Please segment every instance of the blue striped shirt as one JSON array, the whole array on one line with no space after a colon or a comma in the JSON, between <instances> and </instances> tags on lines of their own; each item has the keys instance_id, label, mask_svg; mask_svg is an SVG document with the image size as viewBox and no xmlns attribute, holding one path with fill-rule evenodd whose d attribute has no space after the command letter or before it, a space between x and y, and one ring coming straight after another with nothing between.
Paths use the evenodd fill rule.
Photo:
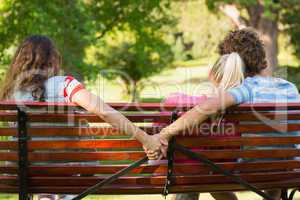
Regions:
<instances>
[{"instance_id":1,"label":"blue striped shirt","mask_svg":"<svg viewBox=\"0 0 300 200\"><path fill-rule=\"evenodd\" d=\"M271 77L266 77L257 75L253 77L247 77L240 86L228 90L235 100L236 104L245 103L260 103L275 102L279 103L300 102L300 96L296 86L292 83L286 80L279 78Z\"/></svg>"}]
</instances>

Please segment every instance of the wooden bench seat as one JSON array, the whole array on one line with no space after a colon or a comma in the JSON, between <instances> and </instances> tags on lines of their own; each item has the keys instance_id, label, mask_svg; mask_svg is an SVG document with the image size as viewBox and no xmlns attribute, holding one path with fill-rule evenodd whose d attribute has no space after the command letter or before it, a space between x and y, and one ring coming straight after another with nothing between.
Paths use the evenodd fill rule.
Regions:
<instances>
[{"instance_id":1,"label":"wooden bench seat","mask_svg":"<svg viewBox=\"0 0 300 200\"><path fill-rule=\"evenodd\" d=\"M28 193L48 193L77 194L125 168L134 162L145 157L141 144L135 140L112 128L105 123L99 117L83 111L75 105L38 103L24 103L18 107L15 102L0 102L0 120L2 124L0 131L0 193L20 193L20 171L26 170ZM300 103L291 104L267 104L243 105L228 109L224 119L223 129L240 133L242 137L231 137L229 133L217 131L214 136L207 137L207 130L211 134L213 122L207 121L205 126L200 126L192 130L188 130L175 138L176 144L183 146L214 161L220 167L229 171L261 189L277 188L281 189L298 188L300 184L300 161L294 158L300 156L300 151L295 145L300 143L300 134L287 135L286 131L300 131ZM205 164L194 161L176 150L174 157L174 165L169 192L173 193L190 192L209 192L246 190L246 188L221 173L215 172ZM113 182L97 190L96 194L161 194L165 187L168 164L167 159L149 163L145 163ZM121 111L131 120L150 134L157 134L161 129L160 124L170 124L175 112L179 115L190 107L163 106L159 104L149 103L151 104L110 104L115 108ZM20 113L19 108L27 114L27 125L41 123L52 123L48 125L37 125L26 129L28 136L27 147L28 167L20 170L18 163L20 156L18 138L20 127L10 125L6 122L18 122ZM246 133L254 133L255 137L247 135ZM65 126L72 123L76 125L69 127ZM217 136L224 133L225 137ZM265 133L262 137L261 133Z\"/></svg>"}]
</instances>

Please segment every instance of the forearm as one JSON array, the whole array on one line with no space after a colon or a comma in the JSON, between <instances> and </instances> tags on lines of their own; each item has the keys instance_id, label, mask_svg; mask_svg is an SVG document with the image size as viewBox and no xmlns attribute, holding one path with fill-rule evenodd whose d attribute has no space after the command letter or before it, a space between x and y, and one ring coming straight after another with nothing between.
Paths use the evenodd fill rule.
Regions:
<instances>
[{"instance_id":1,"label":"forearm","mask_svg":"<svg viewBox=\"0 0 300 200\"><path fill-rule=\"evenodd\" d=\"M177 135L181 132L187 130L198 130L194 128L196 128L203 122L211 115L216 114L219 110L224 109L230 106L235 104L235 102L231 95L224 93L223 96L222 96L211 98L200 104L194 107L194 108L187 112L173 123L161 131L161 136L168 140L173 136Z\"/></svg>"},{"instance_id":2,"label":"forearm","mask_svg":"<svg viewBox=\"0 0 300 200\"><path fill-rule=\"evenodd\" d=\"M168 140L172 137L177 135L183 131L188 129L191 130L195 127L199 125L200 123L204 121L208 118L209 114L200 111L199 106L197 106L192 109L179 118L174 122L168 126L163 129L160 133L164 138Z\"/></svg>"},{"instance_id":3,"label":"forearm","mask_svg":"<svg viewBox=\"0 0 300 200\"><path fill-rule=\"evenodd\" d=\"M103 119L108 123L119 130L127 135L134 137L136 139L142 143L145 144L147 140L147 136L148 136L145 132L135 125L123 115L119 112L109 106L110 105L105 104L104 106L104 110L100 110L97 108L96 107L95 113Z\"/></svg>"},{"instance_id":4,"label":"forearm","mask_svg":"<svg viewBox=\"0 0 300 200\"><path fill-rule=\"evenodd\" d=\"M118 129L120 131L128 135L132 136L139 141L144 144L146 143L148 135L142 130L136 126L123 115L119 112L114 109L107 104L102 101L99 97L85 90L82 90L77 93L73 98L73 102L74 102L86 109L88 111L93 113L97 115L101 118L106 122L110 124L114 127Z\"/></svg>"}]
</instances>

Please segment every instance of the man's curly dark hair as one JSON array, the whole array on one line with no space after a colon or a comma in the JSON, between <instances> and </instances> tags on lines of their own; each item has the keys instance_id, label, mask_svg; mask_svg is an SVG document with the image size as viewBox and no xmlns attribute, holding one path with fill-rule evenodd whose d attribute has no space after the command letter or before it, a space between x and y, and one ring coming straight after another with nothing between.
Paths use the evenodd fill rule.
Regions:
<instances>
[{"instance_id":1,"label":"man's curly dark hair","mask_svg":"<svg viewBox=\"0 0 300 200\"><path fill-rule=\"evenodd\" d=\"M264 45L258 34L251 28L243 28L245 29L231 31L218 46L219 52L220 55L229 54L235 52L239 54L243 60L245 65L245 72L246 76L252 76L259 73L267 67L266 53L265 52Z\"/></svg>"}]
</instances>

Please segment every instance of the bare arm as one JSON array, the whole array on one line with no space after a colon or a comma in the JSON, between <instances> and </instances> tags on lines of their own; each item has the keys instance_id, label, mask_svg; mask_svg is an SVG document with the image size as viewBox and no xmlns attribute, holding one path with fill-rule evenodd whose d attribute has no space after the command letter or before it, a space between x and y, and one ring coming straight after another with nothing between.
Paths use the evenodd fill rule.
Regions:
<instances>
[{"instance_id":1,"label":"bare arm","mask_svg":"<svg viewBox=\"0 0 300 200\"><path fill-rule=\"evenodd\" d=\"M143 144L146 148L153 149L153 150L159 148L159 142L153 140L149 140L149 135L142 130L136 126L123 115L119 112L114 109L107 104L99 97L93 94L85 89L83 89L74 94L71 101L77 104L84 108L88 111L96 114L105 121L110 124L114 127L128 135L132 136Z\"/></svg>"},{"instance_id":2,"label":"bare arm","mask_svg":"<svg viewBox=\"0 0 300 200\"><path fill-rule=\"evenodd\" d=\"M236 104L234 98L228 93L224 93L224 94L217 97L211 98L204 102L196 106L192 109L187 112L181 117L171 124L162 130L160 133L161 138L165 140L170 140L171 137L177 135L181 132L187 129L197 126L207 119L210 115L215 114L220 110L225 109L235 104Z\"/></svg>"}]
</instances>

